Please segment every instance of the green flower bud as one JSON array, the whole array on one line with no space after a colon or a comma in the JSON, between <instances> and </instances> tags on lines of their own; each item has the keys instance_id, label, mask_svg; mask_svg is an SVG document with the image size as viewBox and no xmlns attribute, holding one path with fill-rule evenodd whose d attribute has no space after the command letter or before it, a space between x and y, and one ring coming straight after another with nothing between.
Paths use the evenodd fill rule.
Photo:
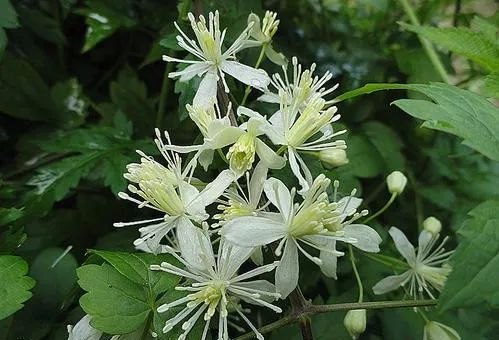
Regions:
<instances>
[{"instance_id":1,"label":"green flower bud","mask_svg":"<svg viewBox=\"0 0 499 340\"><path fill-rule=\"evenodd\" d=\"M392 173L387 176L386 180L389 192L393 194L393 193L397 194L397 195L402 193L407 183L407 178L402 172L398 171L393 171Z\"/></svg>"},{"instance_id":2,"label":"green flower bud","mask_svg":"<svg viewBox=\"0 0 499 340\"><path fill-rule=\"evenodd\" d=\"M461 338L457 332L453 329L447 326L440 323L434 321L430 321L425 325L424 330L423 340L461 340Z\"/></svg>"},{"instance_id":3,"label":"green flower bud","mask_svg":"<svg viewBox=\"0 0 499 340\"><path fill-rule=\"evenodd\" d=\"M353 339L357 339L359 335L363 333L366 328L366 309L359 309L357 310L352 310L348 311L344 319L344 325L347 331L352 338Z\"/></svg>"},{"instance_id":4,"label":"green flower bud","mask_svg":"<svg viewBox=\"0 0 499 340\"><path fill-rule=\"evenodd\" d=\"M343 149L331 148L329 149L321 150L319 153L319 158L324 164L327 168L339 167L340 166L347 164L349 161L347 157L346 151Z\"/></svg>"},{"instance_id":5,"label":"green flower bud","mask_svg":"<svg viewBox=\"0 0 499 340\"><path fill-rule=\"evenodd\" d=\"M432 216L430 216L424 220L423 225L424 230L434 235L439 234L442 228L442 225L440 221L436 218Z\"/></svg>"}]
</instances>

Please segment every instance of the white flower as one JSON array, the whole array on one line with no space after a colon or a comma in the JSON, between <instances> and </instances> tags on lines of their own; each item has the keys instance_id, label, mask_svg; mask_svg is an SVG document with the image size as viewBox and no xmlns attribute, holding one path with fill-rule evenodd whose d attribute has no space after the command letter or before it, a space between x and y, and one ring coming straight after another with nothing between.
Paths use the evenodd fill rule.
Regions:
<instances>
[{"instance_id":1,"label":"white flower","mask_svg":"<svg viewBox=\"0 0 499 340\"><path fill-rule=\"evenodd\" d=\"M423 230L419 235L417 253L414 247L408 240L402 231L395 227L391 227L389 233L393 240L397 249L407 262L409 269L402 274L389 276L378 282L373 288L374 294L383 294L409 284L409 294L415 298L422 297L424 292L434 299L433 290L441 291L451 270L450 266L445 264L452 251L446 252L443 247L448 238L444 238L440 245L433 249L439 238L438 234L435 235Z\"/></svg>"},{"instance_id":2,"label":"white flower","mask_svg":"<svg viewBox=\"0 0 499 340\"><path fill-rule=\"evenodd\" d=\"M284 99L287 105L295 106L301 111L312 98L317 97L323 98L335 90L340 85L336 83L333 87L326 89L325 84L332 78L332 74L328 71L320 78L313 74L316 68L315 62L309 69L302 70L302 65L298 63L298 59L295 57L292 58L293 72L291 82L288 76L286 67L282 66L283 72L283 77L277 73L272 76L271 83L276 92L266 91L258 100L270 103L280 103ZM325 101L325 107L330 106L334 100ZM284 92L286 96L282 97L280 92Z\"/></svg>"},{"instance_id":3,"label":"white flower","mask_svg":"<svg viewBox=\"0 0 499 340\"><path fill-rule=\"evenodd\" d=\"M430 321L425 325L424 329L423 340L461 340L461 338L457 332L452 328L438 322Z\"/></svg>"},{"instance_id":4,"label":"white flower","mask_svg":"<svg viewBox=\"0 0 499 340\"><path fill-rule=\"evenodd\" d=\"M92 327L89 323L91 319L90 315L86 315L81 319L73 326L69 325L67 326L68 336L68 340L99 340L104 333Z\"/></svg>"},{"instance_id":5,"label":"white flower","mask_svg":"<svg viewBox=\"0 0 499 340\"><path fill-rule=\"evenodd\" d=\"M344 140L332 140L337 136L344 133L346 131L333 132L331 123L337 121L341 116L335 115L337 108L333 106L324 110L326 101L317 94L308 100L301 112L297 105L288 105L285 98L288 95L282 91L280 93L283 98L281 101L280 109L268 120L257 112L244 107L238 107L238 114L247 116L261 121L260 130L268 136L273 144L282 146L287 151L289 163L292 171L298 180L301 186L299 193L304 194L309 188L313 181L312 174L298 152L314 152L336 148L344 149L346 146ZM318 138L313 139L311 138L319 134Z\"/></svg>"},{"instance_id":6,"label":"white flower","mask_svg":"<svg viewBox=\"0 0 499 340\"><path fill-rule=\"evenodd\" d=\"M399 195L398 194L402 193L407 183L407 178L402 172L398 171L394 171L388 175L386 179L388 189L390 193Z\"/></svg>"},{"instance_id":7,"label":"white flower","mask_svg":"<svg viewBox=\"0 0 499 340\"><path fill-rule=\"evenodd\" d=\"M256 154L267 167L273 169L278 169L283 167L286 161L284 157L279 156L258 137L263 133L261 129L262 121L254 118L243 124L239 127L231 126L229 119L226 117L221 118L218 108L216 110L212 108L204 109L197 107L190 107L190 115L199 127L204 137L203 144L186 146L168 145L164 148L180 153L185 153L196 152L191 162L198 161L206 170L212 162L214 151L231 145L227 157L229 161L230 169L236 173L238 177L251 168Z\"/></svg>"},{"instance_id":8,"label":"white flower","mask_svg":"<svg viewBox=\"0 0 499 340\"><path fill-rule=\"evenodd\" d=\"M204 16L200 15L198 22L192 13L187 14L196 37L197 42L186 35L175 21L175 25L180 34L176 37L179 45L200 60L178 59L164 55L162 60L191 64L181 71L169 73L169 78L180 77L180 81L187 81L196 76L203 76L193 102L195 106L207 107L216 95L218 80L221 78L225 91L229 92L225 77L225 72L247 85L254 87L260 90L265 90L270 82L270 78L265 71L247 66L236 61L235 54L239 51L247 47L258 45L260 43L249 40L251 25L248 25L232 45L222 53L222 47L226 32L226 28L221 33L219 23L219 14L217 10L214 14L210 11L207 23Z\"/></svg>"},{"instance_id":9,"label":"white flower","mask_svg":"<svg viewBox=\"0 0 499 340\"><path fill-rule=\"evenodd\" d=\"M128 173L123 176L133 183L128 186L128 190L139 198L134 198L123 192L119 193L119 197L137 203L139 208L146 207L162 213L163 217L131 222L122 222L114 223L114 227L120 227L134 225L147 225L139 228L141 237L133 242L135 246L140 246L144 241L148 243L147 247L155 252L159 252L161 248L160 242L173 228L184 228L192 225L193 221L199 223L209 218L204 209L216 200L235 179L234 173L229 170L222 171L215 180L205 186L201 192L189 182L194 169L192 160L183 170L181 159L175 152L167 151L158 129L156 129L157 138L155 141L159 150L168 164L168 168L163 166L141 152L142 159L140 164L133 163L127 167ZM166 141L170 143L169 134L165 132Z\"/></svg>"},{"instance_id":10,"label":"white flower","mask_svg":"<svg viewBox=\"0 0 499 340\"><path fill-rule=\"evenodd\" d=\"M265 182L264 191L269 201L278 209L279 213L263 213L259 216L248 216L235 218L229 221L223 226L221 233L227 240L241 246L248 246L255 247L279 241L275 254L282 257L276 272L276 286L279 293L285 298L297 286L299 273L298 256L298 250L320 267L325 274L332 277L336 276L336 265L337 257L345 254L335 249L336 241L348 242L365 251L378 252L381 239L375 231L366 225L351 223L366 213L355 213L358 199L350 197L345 200L329 203L326 191L331 181L321 174L316 179L300 204L294 204L295 190L289 191L282 182L274 178L270 178ZM320 250L320 258L313 256L300 246L300 242L307 245Z\"/></svg>"},{"instance_id":11,"label":"white flower","mask_svg":"<svg viewBox=\"0 0 499 340\"><path fill-rule=\"evenodd\" d=\"M229 187L222 196L226 198L226 200L218 199L219 204L217 208L221 213L213 216L213 217L221 222L213 226L223 225L227 221L237 217L246 216L257 216L266 206L259 207L263 191L264 183L267 177L268 169L260 162L255 167L251 176L246 172L246 193L236 180L236 188Z\"/></svg>"},{"instance_id":12,"label":"white flower","mask_svg":"<svg viewBox=\"0 0 499 340\"><path fill-rule=\"evenodd\" d=\"M248 17L248 25L252 25L251 36L257 41L263 45L263 51L269 60L278 65L286 65L287 61L285 56L281 53L276 52L273 48L271 43L273 35L277 32L278 26L280 21L276 19L277 17L277 13L269 11L266 11L265 15L261 23L259 18L256 14L252 13Z\"/></svg>"},{"instance_id":13,"label":"white flower","mask_svg":"<svg viewBox=\"0 0 499 340\"><path fill-rule=\"evenodd\" d=\"M185 285L176 287L176 289L191 292L187 295L175 301L164 304L158 307L158 312L163 312L175 306L186 305L183 309L165 323L163 330L166 334L176 325L183 321L182 328L184 332L180 335L179 340L184 340L198 319L204 314L205 327L201 340L206 338L211 319L218 311L218 339L223 340L228 339L228 313L234 311L244 320L255 333L258 339L263 339L263 337L245 315L238 301L241 300L245 302L269 308L280 314L281 309L269 303L278 298L274 285L264 280L246 281L256 276L271 271L276 267L275 263L256 268L242 274L238 274L239 267L249 258L252 249L232 245L221 240L217 256L214 255L210 239L198 228L186 228L181 231L186 234L179 238L181 256L171 252L186 268L182 269L165 262L150 267L154 270L160 270L183 277L188 280Z\"/></svg>"}]
</instances>

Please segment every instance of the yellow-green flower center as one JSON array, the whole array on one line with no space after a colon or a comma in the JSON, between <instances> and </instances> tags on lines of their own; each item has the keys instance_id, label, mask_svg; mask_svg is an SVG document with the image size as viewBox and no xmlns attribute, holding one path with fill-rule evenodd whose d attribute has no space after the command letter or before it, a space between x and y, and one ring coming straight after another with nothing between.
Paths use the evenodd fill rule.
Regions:
<instances>
[{"instance_id":1,"label":"yellow-green flower center","mask_svg":"<svg viewBox=\"0 0 499 340\"><path fill-rule=\"evenodd\" d=\"M252 133L247 132L240 136L236 142L236 143L231 146L227 154L227 157L229 161L229 165L231 169L238 174L241 174L250 169L254 161L255 157L255 149L256 151L255 142L256 144L255 137Z\"/></svg>"}]
</instances>

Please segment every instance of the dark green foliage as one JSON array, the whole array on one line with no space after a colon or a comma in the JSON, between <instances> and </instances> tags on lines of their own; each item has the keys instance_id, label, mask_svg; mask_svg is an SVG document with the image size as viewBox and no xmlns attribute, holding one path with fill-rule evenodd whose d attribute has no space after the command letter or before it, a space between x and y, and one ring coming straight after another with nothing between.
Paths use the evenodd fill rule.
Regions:
<instances>
[{"instance_id":1,"label":"dark green foliage","mask_svg":"<svg viewBox=\"0 0 499 340\"><path fill-rule=\"evenodd\" d=\"M271 46L288 57L296 55L307 68L315 61L319 77L327 69L341 85L335 93L346 140L349 164L328 170L312 155L303 155L315 176L321 172L341 182L339 195L346 195L356 188L365 198L362 208L375 212L390 198L383 180L393 170L404 171L410 179L405 191L388 211L372 223L384 240L382 254L399 257L386 234L391 225L401 228L414 240L424 218L433 214L443 222L443 234L451 236L449 248L458 247L452 258L454 269L441 296L439 308L427 313L432 318L454 327L464 339L495 340L497 332L499 237L499 117L497 103L488 98L499 98L497 15L484 18L484 13L458 13L451 19L454 1L412 1L423 27L396 23L409 21L398 1L381 0L353 1L288 1L246 0L162 1L102 0L0 1L0 339L67 340L66 324L74 324L86 313L92 315L92 325L110 335L127 334L122 340L152 339L150 329L162 340L176 339L181 333L180 325L167 335L161 333L165 321L179 311L178 307L160 315L155 308L186 293L173 290L180 280L175 276L148 270L150 265L173 260L171 256L137 253L131 242L139 236L136 227L112 228L112 222L150 218L149 213L117 198L117 193L126 189L125 165L140 161L139 149L161 160L153 142L154 128L168 129L175 143L186 145L199 143L199 133L188 117L185 105L191 102L201 79L180 82L164 76L183 67L161 61L162 54L183 58L187 55L177 44L173 20L189 33L188 11L220 10L221 26L229 28L225 39L227 47L245 26L250 12L262 15L266 9L277 11L281 23ZM307 261L299 278L305 296L317 303L354 302L356 281L346 257L338 261L338 281L325 278ZM411 309L368 311L368 328L362 339L421 339L423 322ZM342 323L345 312L322 314L312 318L315 339L349 340ZM388 270L357 252L366 300L376 301L370 289ZM438 54L457 87L435 82L440 80L416 35L434 42ZM278 315L253 306L249 316L258 327L278 319ZM265 336L273 340L301 339L297 325L291 325ZM242 63L253 65L258 57L257 49L246 49L237 54ZM242 100L245 87L228 79L234 104ZM218 173L225 163L217 154L209 173L197 172L199 179ZM288 168L271 173L291 185L297 185ZM251 92L246 105L259 111L264 106L256 101L257 91ZM189 335L189 339L199 339L203 327L200 322ZM281 69L265 59L262 65L270 73ZM401 291L386 295L394 300L404 298ZM440 24L454 21L456 27L440 28Z\"/></svg>"}]
</instances>

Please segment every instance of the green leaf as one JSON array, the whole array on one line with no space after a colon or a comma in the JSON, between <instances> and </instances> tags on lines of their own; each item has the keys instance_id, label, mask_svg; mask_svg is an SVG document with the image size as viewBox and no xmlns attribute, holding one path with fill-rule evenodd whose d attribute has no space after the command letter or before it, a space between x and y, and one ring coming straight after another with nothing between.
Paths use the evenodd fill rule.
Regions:
<instances>
[{"instance_id":1,"label":"green leaf","mask_svg":"<svg viewBox=\"0 0 499 340\"><path fill-rule=\"evenodd\" d=\"M7 28L15 28L19 26L19 24L16 11L11 4L9 0L0 0L0 61L2 57L8 41L6 33L4 29Z\"/></svg>"},{"instance_id":2,"label":"green leaf","mask_svg":"<svg viewBox=\"0 0 499 340\"><path fill-rule=\"evenodd\" d=\"M482 90L484 95L489 96L495 98L499 98L499 71L494 72L488 75L484 78L484 84Z\"/></svg>"},{"instance_id":3,"label":"green leaf","mask_svg":"<svg viewBox=\"0 0 499 340\"><path fill-rule=\"evenodd\" d=\"M178 282L178 277L162 272L152 272L149 268L150 264L173 260L167 255L155 256L151 254L130 254L118 252L100 251L91 251L107 261L109 264L105 263L100 266L92 264L81 267L77 270L80 285L87 293L80 298L80 304L86 313L92 316L91 324L98 329L111 334L123 334L132 332L143 325L152 315L156 308L156 301L160 293L171 290Z\"/></svg>"},{"instance_id":4,"label":"green leaf","mask_svg":"<svg viewBox=\"0 0 499 340\"><path fill-rule=\"evenodd\" d=\"M23 211L22 209L12 208L4 208L0 207L0 226L9 224L19 219L23 216Z\"/></svg>"},{"instance_id":5,"label":"green leaf","mask_svg":"<svg viewBox=\"0 0 499 340\"><path fill-rule=\"evenodd\" d=\"M151 311L151 306L149 303L147 293L141 286L128 279L111 266L105 263L100 266L92 264L81 267L77 269L78 283L87 293L80 298L80 305L86 313L92 316L91 326L110 334L124 334L132 332L145 323Z\"/></svg>"},{"instance_id":6,"label":"green leaf","mask_svg":"<svg viewBox=\"0 0 499 340\"><path fill-rule=\"evenodd\" d=\"M53 123L58 121L57 108L51 97L50 89L38 73L29 63L22 59L6 53L0 64L0 111L11 116L22 119L37 121L44 121Z\"/></svg>"},{"instance_id":7,"label":"green leaf","mask_svg":"<svg viewBox=\"0 0 499 340\"><path fill-rule=\"evenodd\" d=\"M112 100L133 123L134 127L141 133L144 135L149 135L153 133L154 123L156 113L151 102L147 97L147 91L145 83L141 81L133 71L128 68L124 68L118 75L118 79L110 83L110 95Z\"/></svg>"},{"instance_id":8,"label":"green leaf","mask_svg":"<svg viewBox=\"0 0 499 340\"><path fill-rule=\"evenodd\" d=\"M457 232L462 236L460 242L450 261L453 269L447 281L439 299L439 307L442 312L454 308L488 304L494 307L499 307L499 268L499 201L488 201L481 204L469 213L470 217Z\"/></svg>"},{"instance_id":9,"label":"green leaf","mask_svg":"<svg viewBox=\"0 0 499 340\"><path fill-rule=\"evenodd\" d=\"M35 281L26 275L28 271L28 265L21 257L6 255L0 256L0 302L0 321L23 307L23 303L29 299L33 294L28 291L35 286Z\"/></svg>"},{"instance_id":10,"label":"green leaf","mask_svg":"<svg viewBox=\"0 0 499 340\"><path fill-rule=\"evenodd\" d=\"M499 160L499 109L482 96L450 85L438 83L433 83L429 85L408 85L408 88L418 91L431 98L434 102L422 100L412 100L406 99L398 100L393 103L406 112L414 117L425 120L422 126L452 134L464 139L463 143L494 160Z\"/></svg>"},{"instance_id":11,"label":"green leaf","mask_svg":"<svg viewBox=\"0 0 499 340\"><path fill-rule=\"evenodd\" d=\"M341 101L377 91L391 89L400 89L413 90L422 93L434 101L401 99L392 103L414 117L425 120L423 126L429 128L453 134L464 139L463 143L494 160L499 160L499 116L499 109L482 96L466 90L460 89L454 86L442 83L418 84L392 84L381 83L377 84L368 84L362 87L345 93L336 98L335 102Z\"/></svg>"},{"instance_id":12,"label":"green leaf","mask_svg":"<svg viewBox=\"0 0 499 340\"><path fill-rule=\"evenodd\" d=\"M499 67L499 44L495 41L489 39L489 36L480 32L475 32L467 28L440 28L425 26L417 26L401 23L402 26L418 34L424 38L429 40L437 45L456 53L464 56L480 65L490 71L496 71Z\"/></svg>"},{"instance_id":13,"label":"green leaf","mask_svg":"<svg viewBox=\"0 0 499 340\"><path fill-rule=\"evenodd\" d=\"M132 10L129 1L111 0L89 0L85 1L86 7L75 12L85 16L85 21L88 26L86 33L84 45L81 52L84 53L95 47L98 43L112 35L120 28L130 28L136 25L136 19L131 16Z\"/></svg>"},{"instance_id":14,"label":"green leaf","mask_svg":"<svg viewBox=\"0 0 499 340\"><path fill-rule=\"evenodd\" d=\"M114 267L118 272L134 282L142 286L147 286L151 293L158 294L173 288L178 282L178 277L166 274L162 272L152 271L148 268L153 264L159 264L162 262L167 262L179 265L177 261L171 256L163 254L158 256L146 253L135 253L116 252L97 250L92 250L89 252L98 255Z\"/></svg>"},{"instance_id":15,"label":"green leaf","mask_svg":"<svg viewBox=\"0 0 499 340\"><path fill-rule=\"evenodd\" d=\"M34 8L30 8L23 6L19 6L18 9L20 19L23 26L29 29L36 35L42 39L57 45L63 45L67 43L66 37L64 35L58 22L53 18L49 16L42 11Z\"/></svg>"}]
</instances>

